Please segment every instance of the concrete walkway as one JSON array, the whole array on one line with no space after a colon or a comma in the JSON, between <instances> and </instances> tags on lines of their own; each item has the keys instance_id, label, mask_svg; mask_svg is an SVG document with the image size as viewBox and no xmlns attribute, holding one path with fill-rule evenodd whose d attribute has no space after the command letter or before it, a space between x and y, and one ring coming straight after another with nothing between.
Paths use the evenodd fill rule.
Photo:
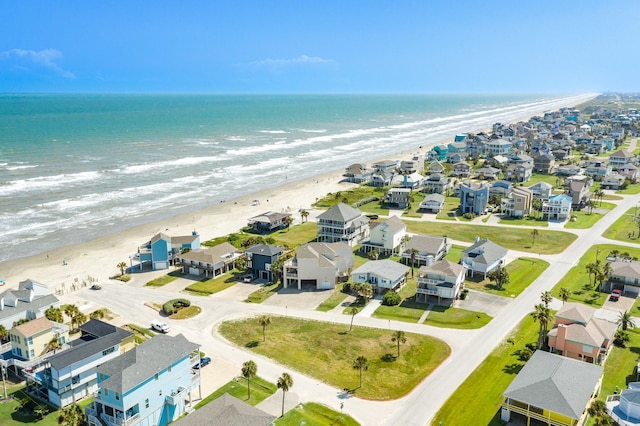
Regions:
<instances>
[{"instance_id":1,"label":"concrete walkway","mask_svg":"<svg viewBox=\"0 0 640 426\"><path fill-rule=\"evenodd\" d=\"M381 306L382 302L382 297L378 295L374 298L370 300L370 302L356 315L359 317L370 317L377 308Z\"/></svg>"}]
</instances>

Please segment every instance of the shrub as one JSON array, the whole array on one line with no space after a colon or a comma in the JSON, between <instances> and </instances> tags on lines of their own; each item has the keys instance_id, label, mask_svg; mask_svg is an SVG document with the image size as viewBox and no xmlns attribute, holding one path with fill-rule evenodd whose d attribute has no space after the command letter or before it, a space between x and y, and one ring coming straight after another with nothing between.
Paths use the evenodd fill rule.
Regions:
<instances>
[{"instance_id":1,"label":"shrub","mask_svg":"<svg viewBox=\"0 0 640 426\"><path fill-rule=\"evenodd\" d=\"M168 301L164 304L162 309L166 316L170 316L181 309L190 306L191 302L189 300L180 298L182 299L173 299Z\"/></svg>"},{"instance_id":2,"label":"shrub","mask_svg":"<svg viewBox=\"0 0 640 426\"><path fill-rule=\"evenodd\" d=\"M477 215L475 213L471 212L466 212L468 213L464 213L463 216L466 220L467 219L471 220L477 217Z\"/></svg>"},{"instance_id":3,"label":"shrub","mask_svg":"<svg viewBox=\"0 0 640 426\"><path fill-rule=\"evenodd\" d=\"M351 294L352 292L352 284L349 282L345 282L343 286L341 292L347 294Z\"/></svg>"},{"instance_id":4,"label":"shrub","mask_svg":"<svg viewBox=\"0 0 640 426\"><path fill-rule=\"evenodd\" d=\"M391 306L395 306L400 304L401 300L401 298L399 294L393 291L388 291L382 298L382 304L384 305Z\"/></svg>"},{"instance_id":5,"label":"shrub","mask_svg":"<svg viewBox=\"0 0 640 426\"><path fill-rule=\"evenodd\" d=\"M120 280L122 282L127 282L131 280L131 276L129 275L121 275L117 277L114 279Z\"/></svg>"},{"instance_id":6,"label":"shrub","mask_svg":"<svg viewBox=\"0 0 640 426\"><path fill-rule=\"evenodd\" d=\"M533 353L529 348L526 347L522 349L519 352L518 356L521 361L527 361L532 357Z\"/></svg>"}]
</instances>

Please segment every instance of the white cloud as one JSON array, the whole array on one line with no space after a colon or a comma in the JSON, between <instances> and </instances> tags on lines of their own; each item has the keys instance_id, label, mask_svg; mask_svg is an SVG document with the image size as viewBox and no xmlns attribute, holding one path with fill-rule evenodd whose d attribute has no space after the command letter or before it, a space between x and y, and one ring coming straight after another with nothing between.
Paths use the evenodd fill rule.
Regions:
<instances>
[{"instance_id":1,"label":"white cloud","mask_svg":"<svg viewBox=\"0 0 640 426\"><path fill-rule=\"evenodd\" d=\"M262 60L250 62L248 65L253 68L262 68L276 72L289 68L301 66L337 65L336 61L329 59L304 55L301 55L295 58L283 59L274 59L270 58Z\"/></svg>"},{"instance_id":2,"label":"white cloud","mask_svg":"<svg viewBox=\"0 0 640 426\"><path fill-rule=\"evenodd\" d=\"M60 51L53 49L45 49L40 51L20 49L10 49L12 50L0 51L0 61L9 61L18 67L24 69L31 71L35 67L44 68L52 71L66 78L72 79L76 76L74 74L60 67L56 62L57 60L61 59L63 55Z\"/></svg>"}]
</instances>

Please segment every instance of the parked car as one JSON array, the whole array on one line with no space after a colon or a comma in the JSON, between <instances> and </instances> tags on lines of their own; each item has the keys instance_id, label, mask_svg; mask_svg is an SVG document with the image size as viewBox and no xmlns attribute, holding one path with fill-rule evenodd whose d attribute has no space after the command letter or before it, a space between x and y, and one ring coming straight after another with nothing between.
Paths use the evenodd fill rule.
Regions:
<instances>
[{"instance_id":1,"label":"parked car","mask_svg":"<svg viewBox=\"0 0 640 426\"><path fill-rule=\"evenodd\" d=\"M101 290L102 288L102 286L100 284L96 283L91 286L91 289L96 290Z\"/></svg>"},{"instance_id":2,"label":"parked car","mask_svg":"<svg viewBox=\"0 0 640 426\"><path fill-rule=\"evenodd\" d=\"M155 330L160 332L165 333L169 332L170 328L166 323L157 320L153 320L151 323L151 327Z\"/></svg>"},{"instance_id":3,"label":"parked car","mask_svg":"<svg viewBox=\"0 0 640 426\"><path fill-rule=\"evenodd\" d=\"M611 293L610 298L611 301L617 301L621 295L622 294L622 290L618 289L614 289Z\"/></svg>"},{"instance_id":4,"label":"parked car","mask_svg":"<svg viewBox=\"0 0 640 426\"><path fill-rule=\"evenodd\" d=\"M211 358L209 357L202 357L199 362L192 366L194 367L191 368L198 369L199 369L206 366L207 365L211 362Z\"/></svg>"},{"instance_id":5,"label":"parked car","mask_svg":"<svg viewBox=\"0 0 640 426\"><path fill-rule=\"evenodd\" d=\"M252 274L248 274L244 276L243 281L243 282L248 283L252 282L255 278L256 277Z\"/></svg>"}]
</instances>

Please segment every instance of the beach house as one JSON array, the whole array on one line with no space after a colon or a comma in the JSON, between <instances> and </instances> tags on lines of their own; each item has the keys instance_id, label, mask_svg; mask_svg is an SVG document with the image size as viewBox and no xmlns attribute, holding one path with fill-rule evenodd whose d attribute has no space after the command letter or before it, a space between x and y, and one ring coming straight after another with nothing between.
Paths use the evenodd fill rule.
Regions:
<instances>
[{"instance_id":1,"label":"beach house","mask_svg":"<svg viewBox=\"0 0 640 426\"><path fill-rule=\"evenodd\" d=\"M470 177L472 170L472 166L468 163L464 162L460 162L455 164L453 170L452 175L459 178L466 178Z\"/></svg>"},{"instance_id":2,"label":"beach house","mask_svg":"<svg viewBox=\"0 0 640 426\"><path fill-rule=\"evenodd\" d=\"M553 190L553 186L546 182L542 181L528 187L532 192L534 197L543 200L548 200L552 194Z\"/></svg>"},{"instance_id":3,"label":"beach house","mask_svg":"<svg viewBox=\"0 0 640 426\"><path fill-rule=\"evenodd\" d=\"M352 247L360 243L368 238L370 233L369 224L369 219L359 210L343 203L339 203L317 216L317 241L322 242L343 242Z\"/></svg>"},{"instance_id":4,"label":"beach house","mask_svg":"<svg viewBox=\"0 0 640 426\"><path fill-rule=\"evenodd\" d=\"M420 235L415 235L407 242L401 256L402 260L405 264L414 266L429 265L436 261L445 257L450 249L452 245L447 237Z\"/></svg>"},{"instance_id":5,"label":"beach house","mask_svg":"<svg viewBox=\"0 0 640 426\"><path fill-rule=\"evenodd\" d=\"M244 253L247 260L247 271L256 278L269 282L273 282L273 275L271 271L271 265L281 256L284 251L283 247L264 244L257 244L246 249Z\"/></svg>"},{"instance_id":6,"label":"beach house","mask_svg":"<svg viewBox=\"0 0 640 426\"><path fill-rule=\"evenodd\" d=\"M432 193L425 196L422 202L420 203L419 208L420 211L435 213L439 213L442 209L444 205L445 201L445 197L441 194L436 193Z\"/></svg>"},{"instance_id":7,"label":"beach house","mask_svg":"<svg viewBox=\"0 0 640 426\"><path fill-rule=\"evenodd\" d=\"M551 196L547 201L543 201L542 212L542 219L546 218L551 221L566 221L570 216L572 205L572 199L568 195L562 194Z\"/></svg>"},{"instance_id":8,"label":"beach house","mask_svg":"<svg viewBox=\"0 0 640 426\"><path fill-rule=\"evenodd\" d=\"M276 417L226 393L225 393L202 407L175 421L172 425L181 426L271 426L276 419Z\"/></svg>"},{"instance_id":9,"label":"beach house","mask_svg":"<svg viewBox=\"0 0 640 426\"><path fill-rule=\"evenodd\" d=\"M626 150L619 150L609 156L608 162L611 167L615 169L623 166L628 163L632 163L636 158L633 153Z\"/></svg>"},{"instance_id":10,"label":"beach house","mask_svg":"<svg viewBox=\"0 0 640 426\"><path fill-rule=\"evenodd\" d=\"M418 272L417 277L416 302L427 303L433 298L437 298L437 304L447 303L452 304L459 297L460 293L464 287L464 282L466 274L466 270L465 266L460 264L451 262L447 260L438 260L427 266L421 266Z\"/></svg>"},{"instance_id":11,"label":"beach house","mask_svg":"<svg viewBox=\"0 0 640 426\"><path fill-rule=\"evenodd\" d=\"M488 202L489 194L489 187L486 183L464 182L460 186L460 210L462 214L467 213L474 213L478 215L482 215Z\"/></svg>"},{"instance_id":12,"label":"beach house","mask_svg":"<svg viewBox=\"0 0 640 426\"><path fill-rule=\"evenodd\" d=\"M288 213L281 213L268 211L253 217L248 220L248 226L258 233L269 233L286 228L289 224L289 219L292 215Z\"/></svg>"},{"instance_id":13,"label":"beach house","mask_svg":"<svg viewBox=\"0 0 640 426\"><path fill-rule=\"evenodd\" d=\"M9 340L12 346L11 352L14 357L29 361L42 356L58 347L62 347L69 339L69 328L67 325L51 321L45 317L41 317L18 325L9 331ZM52 344L53 341L58 344Z\"/></svg>"},{"instance_id":14,"label":"beach house","mask_svg":"<svg viewBox=\"0 0 640 426\"><path fill-rule=\"evenodd\" d=\"M501 212L507 216L514 217L521 217L529 215L532 205L533 198L533 193L530 189L522 187L514 187L509 196L501 199Z\"/></svg>"},{"instance_id":15,"label":"beach house","mask_svg":"<svg viewBox=\"0 0 640 426\"><path fill-rule=\"evenodd\" d=\"M146 269L157 270L168 269L176 260L179 254L185 250L196 250L200 248L200 238L197 232L193 231L191 235L181 236L170 236L164 233L159 233L153 236L151 240L144 244L138 247L137 253L130 256L130 264L132 271L135 267L134 262L138 262L137 267L140 270Z\"/></svg>"},{"instance_id":16,"label":"beach house","mask_svg":"<svg viewBox=\"0 0 640 426\"><path fill-rule=\"evenodd\" d=\"M384 195L385 204L390 207L401 209L405 209L409 206L411 198L411 189L407 188L392 188Z\"/></svg>"},{"instance_id":17,"label":"beach house","mask_svg":"<svg viewBox=\"0 0 640 426\"><path fill-rule=\"evenodd\" d=\"M312 242L300 246L297 250L295 257L286 261L283 267L283 288L294 287L300 290L304 288L310 288L317 290L334 289L337 282L346 281L354 265L354 256L351 247L343 242L325 243Z\"/></svg>"},{"instance_id":18,"label":"beach house","mask_svg":"<svg viewBox=\"0 0 640 426\"><path fill-rule=\"evenodd\" d=\"M362 243L361 250L368 253L372 250L376 250L379 255L392 255L398 253L402 248L403 242L405 238L407 226L401 219L396 216L391 216L383 222L371 225L370 234L370 238L366 241Z\"/></svg>"},{"instance_id":19,"label":"beach house","mask_svg":"<svg viewBox=\"0 0 640 426\"><path fill-rule=\"evenodd\" d=\"M199 345L189 341L180 333L178 336L158 335L146 341L127 352L97 367L97 387L92 404L86 407L86 412L90 426L166 426L186 413L192 402L192 391L198 390L197 398L201 399L199 370L191 367L200 362Z\"/></svg>"},{"instance_id":20,"label":"beach house","mask_svg":"<svg viewBox=\"0 0 640 426\"><path fill-rule=\"evenodd\" d=\"M212 247L189 251L180 255L179 262L183 273L198 276L203 276L207 278L214 278L227 272L234 268L236 260L241 256L239 250L229 243L225 242Z\"/></svg>"},{"instance_id":21,"label":"beach house","mask_svg":"<svg viewBox=\"0 0 640 426\"><path fill-rule=\"evenodd\" d=\"M402 287L406 281L407 274L410 268L397 262L387 259L381 260L373 260L365 263L351 272L351 278L354 283L370 283L375 293L380 294L389 291L395 291Z\"/></svg>"},{"instance_id":22,"label":"beach house","mask_svg":"<svg viewBox=\"0 0 640 426\"><path fill-rule=\"evenodd\" d=\"M372 175L372 171L364 164L360 163L352 164L346 168L343 177L345 177L345 181L355 183L368 183L371 179Z\"/></svg>"},{"instance_id":23,"label":"beach house","mask_svg":"<svg viewBox=\"0 0 640 426\"><path fill-rule=\"evenodd\" d=\"M475 243L469 247L463 250L461 264L467 268L469 275L473 276L477 273L482 273L485 279L487 274L504 264L505 259L508 253L508 250L487 239L482 239L476 237Z\"/></svg>"},{"instance_id":24,"label":"beach house","mask_svg":"<svg viewBox=\"0 0 640 426\"><path fill-rule=\"evenodd\" d=\"M42 317L47 309L51 307L60 307L60 302L50 291L47 285L35 281L30 279L18 283L18 289L8 289L0 294L0 325L7 330L11 329L19 320L31 320Z\"/></svg>"},{"instance_id":25,"label":"beach house","mask_svg":"<svg viewBox=\"0 0 640 426\"><path fill-rule=\"evenodd\" d=\"M625 294L636 298L640 293L640 262L635 260L619 259L610 262L611 271L608 276L607 286L609 292L615 288L620 289Z\"/></svg>"},{"instance_id":26,"label":"beach house","mask_svg":"<svg viewBox=\"0 0 640 426\"><path fill-rule=\"evenodd\" d=\"M424 188L423 191L426 193L435 193L442 194L446 192L450 187L450 179L443 175L437 173L433 173L427 177L423 184Z\"/></svg>"}]
</instances>

